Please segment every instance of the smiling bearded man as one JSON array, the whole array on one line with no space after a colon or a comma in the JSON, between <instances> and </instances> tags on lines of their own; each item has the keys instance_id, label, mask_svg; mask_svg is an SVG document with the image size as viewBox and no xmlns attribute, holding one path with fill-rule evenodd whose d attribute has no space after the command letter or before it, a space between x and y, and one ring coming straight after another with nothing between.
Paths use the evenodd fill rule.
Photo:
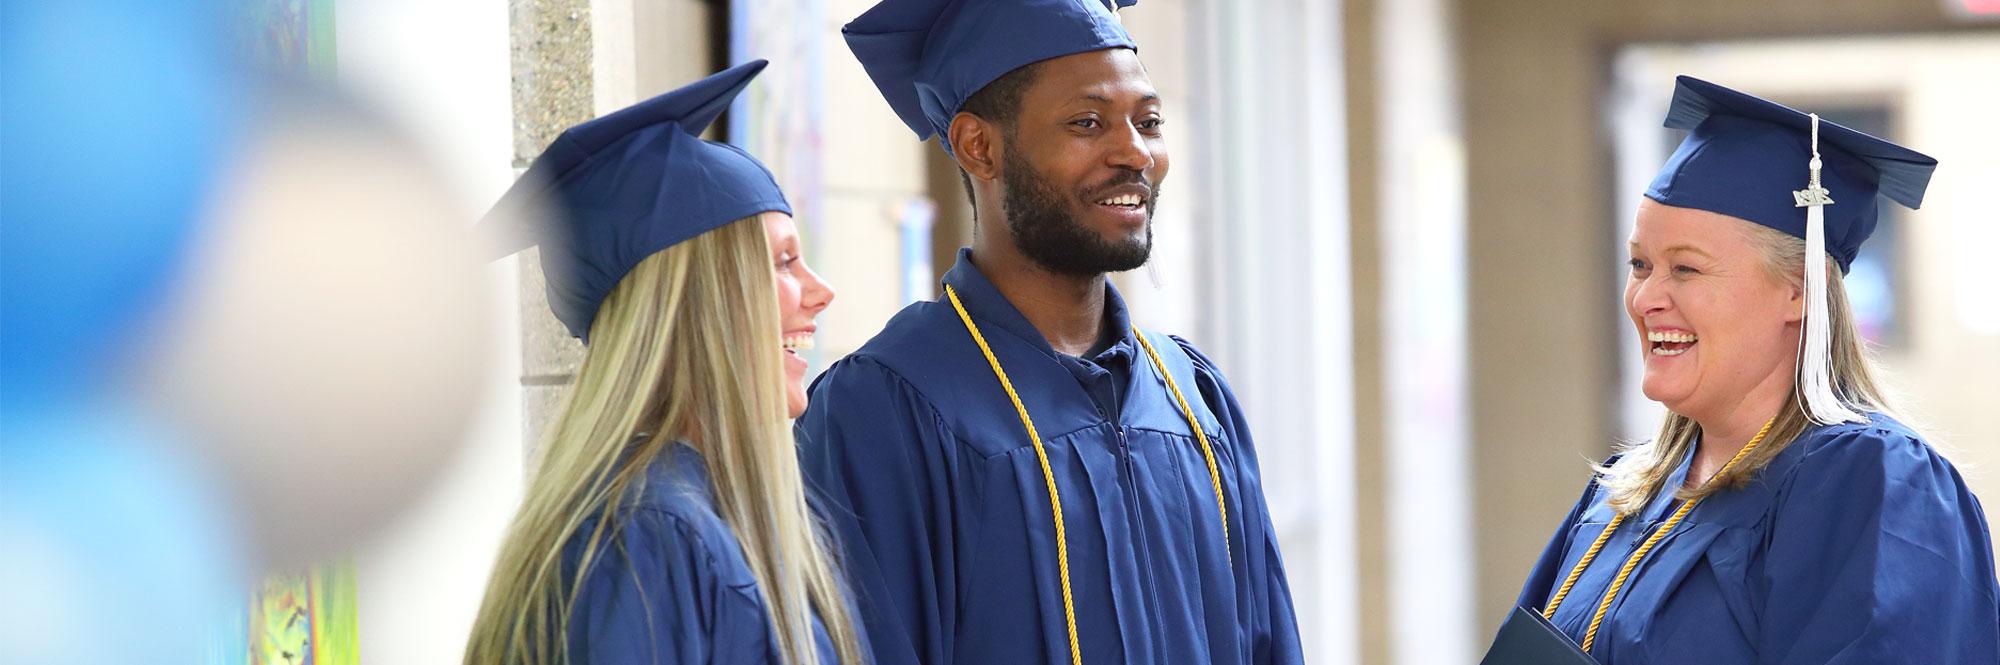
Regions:
<instances>
[{"instance_id":1,"label":"smiling bearded man","mask_svg":"<svg viewBox=\"0 0 2000 665\"><path fill-rule=\"evenodd\" d=\"M1143 266L1151 250L1151 218L1168 165L1160 100L1111 6L1096 0L886 0L845 27L848 43L899 116L923 138L937 133L960 168L975 211L976 238L943 280L944 296L904 308L875 338L822 374L796 427L808 482L837 541L877 663L1300 663L1304 657L1245 415L1215 364L1180 338L1140 330L1105 274Z\"/></svg>"}]
</instances>

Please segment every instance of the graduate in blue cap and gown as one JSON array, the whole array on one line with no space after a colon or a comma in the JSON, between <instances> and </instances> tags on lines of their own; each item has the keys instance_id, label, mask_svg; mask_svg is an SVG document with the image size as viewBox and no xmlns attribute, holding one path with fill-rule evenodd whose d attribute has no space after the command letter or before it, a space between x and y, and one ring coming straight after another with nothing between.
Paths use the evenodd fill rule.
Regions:
<instances>
[{"instance_id":1,"label":"graduate in blue cap and gown","mask_svg":"<svg viewBox=\"0 0 2000 665\"><path fill-rule=\"evenodd\" d=\"M765 65L757 60L565 131L550 145L499 203L487 223L502 255L539 244L551 308L571 333L588 344L571 396L538 455L532 480L498 558L467 649L466 663L604 663L853 664L866 662L866 648L830 554L808 510L787 421L805 409L804 362L793 350L810 345L813 320L834 295L803 263L790 208L769 171L741 149L698 137Z\"/></svg>"},{"instance_id":2,"label":"graduate in blue cap and gown","mask_svg":"<svg viewBox=\"0 0 2000 665\"><path fill-rule=\"evenodd\" d=\"M1110 3L1097 0L885 0L846 26L846 40L893 109L922 139L937 134L960 167L975 210L976 238L943 280L943 297L907 307L861 349L830 367L813 385L811 406L796 425L811 491L823 498L879 663L1298 663L1302 660L1293 607L1261 486L1258 462L1244 413L1216 365L1183 339L1140 329L1105 273L1139 268L1151 249L1151 217L1168 164L1159 99Z\"/></svg>"},{"instance_id":3,"label":"graduate in blue cap and gown","mask_svg":"<svg viewBox=\"0 0 2000 665\"><path fill-rule=\"evenodd\" d=\"M2000 663L2000 624L1992 544L1982 509L1957 471L1918 431L1893 417L1856 326L1840 279L1877 223L1877 195L1913 209L1920 205L1935 159L1777 104L1697 79L1681 77L1665 125L1690 132L1647 191L1633 233L1625 303L1646 357L1644 392L1670 409L1657 439L1629 448L1602 466L1531 572L1519 600L1604 664L1692 663L1725 664Z\"/></svg>"}]
</instances>

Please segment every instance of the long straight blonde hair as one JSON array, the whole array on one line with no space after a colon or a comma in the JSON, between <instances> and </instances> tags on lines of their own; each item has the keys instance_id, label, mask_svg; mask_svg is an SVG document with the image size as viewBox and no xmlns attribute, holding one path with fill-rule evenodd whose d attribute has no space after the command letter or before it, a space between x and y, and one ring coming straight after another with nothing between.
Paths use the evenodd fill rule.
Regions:
<instances>
[{"instance_id":1,"label":"long straight blonde hair","mask_svg":"<svg viewBox=\"0 0 2000 665\"><path fill-rule=\"evenodd\" d=\"M1700 425L1684 415L1668 411L1655 439L1624 448L1615 464L1598 467L1599 481L1609 492L1609 504L1620 514L1632 514L1651 502L1700 437ZM1843 404L1858 413L1895 415L1878 365L1871 357L1854 319L1841 276L1833 273L1828 281L1828 292L1832 388ZM1792 387L1761 444L1736 466L1699 487L1675 489L1679 499L1690 500L1746 484L1812 425L1796 391L1803 363L1795 363ZM1796 288L1802 288L1806 241L1764 226L1741 221L1752 246L1758 250L1768 274ZM1828 260L1829 272L1838 264Z\"/></svg>"},{"instance_id":2,"label":"long straight blonde hair","mask_svg":"<svg viewBox=\"0 0 2000 665\"><path fill-rule=\"evenodd\" d=\"M732 223L644 258L607 296L592 323L591 340L566 407L555 424L496 563L466 651L466 664L555 665L568 662L569 622L581 580L608 547L620 546L612 535L650 465L682 440L695 448L707 463L717 511L739 539L786 663L816 663L811 619L816 609L845 664L861 663L861 649L824 537L807 504L787 417L774 272L763 222L755 216ZM580 536L582 556L572 569L562 565L564 546Z\"/></svg>"}]
</instances>

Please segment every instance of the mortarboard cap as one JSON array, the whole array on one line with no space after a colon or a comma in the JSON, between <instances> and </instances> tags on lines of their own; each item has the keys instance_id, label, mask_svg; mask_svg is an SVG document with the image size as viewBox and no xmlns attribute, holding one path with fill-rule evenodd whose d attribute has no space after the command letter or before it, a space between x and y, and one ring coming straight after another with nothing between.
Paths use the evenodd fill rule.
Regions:
<instances>
[{"instance_id":1,"label":"mortarboard cap","mask_svg":"<svg viewBox=\"0 0 2000 665\"><path fill-rule=\"evenodd\" d=\"M1138 0L883 0L842 28L845 40L897 115L923 140L936 133L950 150L946 136L951 119L959 112L967 99L991 82L1020 67L1052 58L1102 49L1137 47L1115 17L1114 9L1135 4Z\"/></svg>"},{"instance_id":2,"label":"mortarboard cap","mask_svg":"<svg viewBox=\"0 0 2000 665\"><path fill-rule=\"evenodd\" d=\"M1811 115L1706 81L1681 75L1664 126L1691 131L1646 191L1646 197L1671 206L1701 209L1737 217L1802 238L1807 234L1807 208L1798 206L1792 192L1806 186L1809 162L1814 156ZM1818 146L1823 163L1821 184L1835 203L1825 208L1826 248L1845 272L1878 222L1874 197L1879 194L1913 210L1919 206L1937 160L1908 149L1830 122L1819 121Z\"/></svg>"},{"instance_id":3,"label":"mortarboard cap","mask_svg":"<svg viewBox=\"0 0 2000 665\"><path fill-rule=\"evenodd\" d=\"M761 163L736 146L703 140L699 136L766 65L762 59L725 70L691 84L571 128L560 134L506 193L482 223L495 243L495 259L540 244L551 309L575 337L585 340L602 300L633 267L650 255L728 223L767 211L792 212L772 174ZM534 219L535 228L502 228ZM522 214L533 207L550 212L541 216Z\"/></svg>"}]
</instances>

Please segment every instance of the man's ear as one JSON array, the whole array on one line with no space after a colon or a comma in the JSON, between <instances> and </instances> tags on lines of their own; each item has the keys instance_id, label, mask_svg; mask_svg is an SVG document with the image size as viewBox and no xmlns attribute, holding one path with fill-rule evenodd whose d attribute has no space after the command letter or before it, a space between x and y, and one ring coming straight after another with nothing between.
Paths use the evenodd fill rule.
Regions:
<instances>
[{"instance_id":1,"label":"man's ear","mask_svg":"<svg viewBox=\"0 0 2000 665\"><path fill-rule=\"evenodd\" d=\"M948 137L953 156L959 167L976 180L989 181L999 177L999 154L1002 138L993 123L971 113L961 112L954 117L948 129Z\"/></svg>"}]
</instances>

